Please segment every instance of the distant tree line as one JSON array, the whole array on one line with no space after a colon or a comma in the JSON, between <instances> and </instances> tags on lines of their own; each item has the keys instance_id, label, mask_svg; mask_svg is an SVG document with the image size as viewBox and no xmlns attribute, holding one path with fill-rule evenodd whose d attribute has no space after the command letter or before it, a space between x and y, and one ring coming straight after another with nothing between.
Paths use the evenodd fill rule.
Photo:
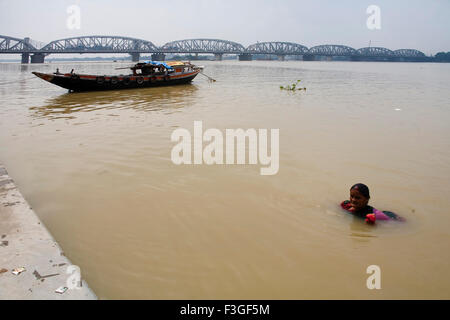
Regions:
<instances>
[{"instance_id":1,"label":"distant tree line","mask_svg":"<svg viewBox=\"0 0 450 320\"><path fill-rule=\"evenodd\" d=\"M439 62L450 62L450 52L444 53L446 52L440 52L436 54L434 58L434 61Z\"/></svg>"}]
</instances>

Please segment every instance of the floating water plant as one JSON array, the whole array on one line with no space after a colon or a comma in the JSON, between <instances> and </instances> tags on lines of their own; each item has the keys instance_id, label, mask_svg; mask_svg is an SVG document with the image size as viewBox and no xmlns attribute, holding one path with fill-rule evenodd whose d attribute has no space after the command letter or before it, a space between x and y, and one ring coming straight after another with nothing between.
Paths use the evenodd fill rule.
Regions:
<instances>
[{"instance_id":1,"label":"floating water plant","mask_svg":"<svg viewBox=\"0 0 450 320\"><path fill-rule=\"evenodd\" d=\"M297 88L297 87L301 81L302 80L297 80L297 82L296 82L291 85L287 85L286 87L282 86L280 86L281 91L282 90L295 91L302 90L306 91L306 89L305 87L301 88Z\"/></svg>"}]
</instances>

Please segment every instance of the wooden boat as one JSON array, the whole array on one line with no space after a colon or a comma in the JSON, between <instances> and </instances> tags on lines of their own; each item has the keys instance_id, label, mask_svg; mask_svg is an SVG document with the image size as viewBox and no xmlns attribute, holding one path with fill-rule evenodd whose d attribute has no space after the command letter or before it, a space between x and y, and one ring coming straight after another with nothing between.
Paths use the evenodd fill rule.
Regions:
<instances>
[{"instance_id":1,"label":"wooden boat","mask_svg":"<svg viewBox=\"0 0 450 320\"><path fill-rule=\"evenodd\" d=\"M124 69L131 69L132 73L128 75L91 75L74 73L73 70L69 73L60 73L58 69L55 73L51 74L36 72L31 73L42 79L56 85L67 89L71 92L90 91L127 89L174 85L190 83L202 70L202 67L198 67L188 62L164 62L146 61L148 62L138 63L131 67L127 68L120 68L115 70Z\"/></svg>"}]
</instances>

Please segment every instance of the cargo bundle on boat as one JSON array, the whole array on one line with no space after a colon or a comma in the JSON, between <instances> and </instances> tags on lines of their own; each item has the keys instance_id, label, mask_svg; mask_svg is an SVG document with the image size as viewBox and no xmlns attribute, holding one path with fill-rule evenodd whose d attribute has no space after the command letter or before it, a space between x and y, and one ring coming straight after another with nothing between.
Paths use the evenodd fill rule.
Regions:
<instances>
[{"instance_id":1,"label":"cargo bundle on boat","mask_svg":"<svg viewBox=\"0 0 450 320\"><path fill-rule=\"evenodd\" d=\"M60 73L58 68L54 74L49 74L37 72L31 72L36 76L51 83L67 89L71 92L86 91L111 90L139 88L185 84L189 83L202 71L202 67L195 66L189 62L182 62L180 61L170 62L145 61L147 62L138 63L131 67L119 69L130 69L133 73L126 75L97 75L81 74L75 73L73 69L70 73Z\"/></svg>"}]
</instances>

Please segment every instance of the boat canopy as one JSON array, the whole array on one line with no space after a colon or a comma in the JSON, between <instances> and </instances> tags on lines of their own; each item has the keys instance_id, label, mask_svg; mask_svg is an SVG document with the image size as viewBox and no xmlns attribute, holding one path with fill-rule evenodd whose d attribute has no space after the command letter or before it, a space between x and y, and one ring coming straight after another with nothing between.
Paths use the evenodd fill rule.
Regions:
<instances>
[{"instance_id":1,"label":"boat canopy","mask_svg":"<svg viewBox=\"0 0 450 320\"><path fill-rule=\"evenodd\" d=\"M168 64L168 65L173 67L180 66L185 66L187 63L188 65L188 63L181 61L171 61L166 63Z\"/></svg>"},{"instance_id":2,"label":"boat canopy","mask_svg":"<svg viewBox=\"0 0 450 320\"><path fill-rule=\"evenodd\" d=\"M158 66L162 65L166 68L170 70L174 69L173 68L173 67L164 62L154 61L144 61L144 63L153 65Z\"/></svg>"}]
</instances>

